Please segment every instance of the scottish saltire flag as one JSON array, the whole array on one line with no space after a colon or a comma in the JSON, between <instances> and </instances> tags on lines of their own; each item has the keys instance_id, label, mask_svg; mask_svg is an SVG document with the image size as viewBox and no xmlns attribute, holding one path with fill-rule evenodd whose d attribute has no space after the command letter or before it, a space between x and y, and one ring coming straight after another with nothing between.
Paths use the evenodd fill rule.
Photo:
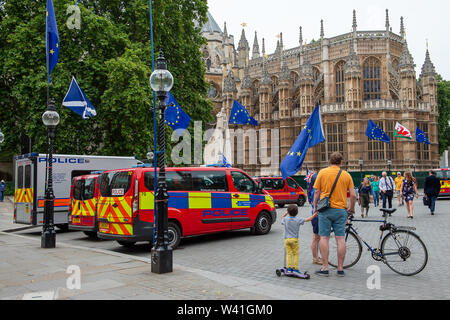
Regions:
<instances>
[{"instance_id":1,"label":"scottish saltire flag","mask_svg":"<svg viewBox=\"0 0 450 320\"><path fill-rule=\"evenodd\" d=\"M83 91L79 86L74 76L73 77L68 91L64 99L62 104L66 107L78 114L85 120L86 120L97 115L95 108L91 103Z\"/></svg>"},{"instance_id":2,"label":"scottish saltire flag","mask_svg":"<svg viewBox=\"0 0 450 320\"><path fill-rule=\"evenodd\" d=\"M248 124L251 125L258 126L258 122L252 117L249 114L246 108L238 102L234 101L230 116L229 124L240 124L244 125Z\"/></svg>"},{"instance_id":3,"label":"scottish saltire flag","mask_svg":"<svg viewBox=\"0 0 450 320\"><path fill-rule=\"evenodd\" d=\"M222 167L229 168L233 167L231 165L227 159L224 154L221 154L221 163Z\"/></svg>"},{"instance_id":4,"label":"scottish saltire flag","mask_svg":"<svg viewBox=\"0 0 450 320\"><path fill-rule=\"evenodd\" d=\"M428 138L426 134L419 128L417 126L416 133L416 141L420 143L424 143L425 144L430 145L431 143Z\"/></svg>"},{"instance_id":5,"label":"scottish saltire flag","mask_svg":"<svg viewBox=\"0 0 450 320\"><path fill-rule=\"evenodd\" d=\"M51 73L54 68L58 62L60 45L55 14L52 0L47 0L46 21L46 51L47 63L48 79L48 83L51 83Z\"/></svg>"},{"instance_id":6,"label":"scottish saltire flag","mask_svg":"<svg viewBox=\"0 0 450 320\"><path fill-rule=\"evenodd\" d=\"M170 91L166 103L167 107L165 113L165 123L171 127L172 129L176 131L179 136L182 132L188 128L191 121L191 119L188 114L187 115L179 105L171 93Z\"/></svg>"},{"instance_id":7,"label":"scottish saltire flag","mask_svg":"<svg viewBox=\"0 0 450 320\"><path fill-rule=\"evenodd\" d=\"M387 143L390 143L390 139L388 135L382 130L371 120L369 120L368 126L366 132L366 136L367 136L371 139L376 140Z\"/></svg>"},{"instance_id":8,"label":"scottish saltire flag","mask_svg":"<svg viewBox=\"0 0 450 320\"><path fill-rule=\"evenodd\" d=\"M281 171L284 179L295 174L300 170L305 159L308 149L316 145L325 141L324 133L320 113L320 105L317 105L293 146L281 164Z\"/></svg>"}]
</instances>

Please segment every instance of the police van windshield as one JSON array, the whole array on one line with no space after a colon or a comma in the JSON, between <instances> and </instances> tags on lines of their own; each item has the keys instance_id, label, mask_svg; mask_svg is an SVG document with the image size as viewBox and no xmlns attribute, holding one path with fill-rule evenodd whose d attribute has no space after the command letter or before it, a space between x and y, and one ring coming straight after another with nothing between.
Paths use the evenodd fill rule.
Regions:
<instances>
[{"instance_id":1,"label":"police van windshield","mask_svg":"<svg viewBox=\"0 0 450 320\"><path fill-rule=\"evenodd\" d=\"M127 172L115 172L105 173L101 176L100 187L100 193L102 197L123 197L129 190L132 183L133 171Z\"/></svg>"}]
</instances>

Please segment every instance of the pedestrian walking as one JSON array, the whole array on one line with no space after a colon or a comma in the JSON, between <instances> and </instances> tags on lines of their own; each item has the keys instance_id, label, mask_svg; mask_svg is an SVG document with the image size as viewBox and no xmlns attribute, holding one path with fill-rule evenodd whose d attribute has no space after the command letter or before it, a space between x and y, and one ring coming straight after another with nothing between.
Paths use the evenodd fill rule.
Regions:
<instances>
[{"instance_id":1,"label":"pedestrian walking","mask_svg":"<svg viewBox=\"0 0 450 320\"><path fill-rule=\"evenodd\" d=\"M288 273L293 274L302 274L299 270L299 232L300 226L307 222L311 221L318 215L316 214L306 219L300 218L302 217L297 217L298 213L298 206L293 204L288 206L287 211L282 217L282 225L284 225L284 234L286 254L286 266Z\"/></svg>"},{"instance_id":2,"label":"pedestrian walking","mask_svg":"<svg viewBox=\"0 0 450 320\"><path fill-rule=\"evenodd\" d=\"M0 182L0 202L3 202L4 198L4 194L6 186L5 182L6 181L2 180Z\"/></svg>"},{"instance_id":3,"label":"pedestrian walking","mask_svg":"<svg viewBox=\"0 0 450 320\"><path fill-rule=\"evenodd\" d=\"M313 259L313 264L320 265L323 263L321 258L319 255L319 246L320 238L319 233L318 216L316 216L311 222L313 229L313 234L311 244L311 248ZM317 173L313 173L309 181L307 181L307 191L308 201L312 206L312 215L314 215L314 192L315 194L314 184L317 178Z\"/></svg>"},{"instance_id":4,"label":"pedestrian walking","mask_svg":"<svg viewBox=\"0 0 450 320\"><path fill-rule=\"evenodd\" d=\"M380 199L379 179L379 178L380 177L375 176L373 182L371 183L373 194L374 207L378 207Z\"/></svg>"},{"instance_id":5,"label":"pedestrian walking","mask_svg":"<svg viewBox=\"0 0 450 320\"><path fill-rule=\"evenodd\" d=\"M355 191L353 181L349 173L341 169L343 161L343 156L338 152L331 154L329 167L320 171L314 185L315 192L314 199L314 212L317 213L320 209L319 220L320 250L322 258L323 264L322 268L316 272L317 275L324 276L329 276L328 264L329 250L329 241L332 228L334 231L337 245L338 267L337 276L345 276L343 267L346 251L345 230L348 217L348 213L355 214L356 191ZM347 192L350 192L350 207L347 212ZM320 208L317 206L320 202Z\"/></svg>"},{"instance_id":6,"label":"pedestrian walking","mask_svg":"<svg viewBox=\"0 0 450 320\"><path fill-rule=\"evenodd\" d=\"M358 202L361 207L361 217L364 218L364 211L366 211L365 216L367 219L369 210L370 203L371 203L373 198L372 195L372 189L369 178L364 178L363 182L358 189Z\"/></svg>"},{"instance_id":7,"label":"pedestrian walking","mask_svg":"<svg viewBox=\"0 0 450 320\"><path fill-rule=\"evenodd\" d=\"M435 211L435 205L437 198L439 195L441 188L440 180L436 177L436 172L434 171L430 171L428 176L425 181L424 190L425 195L429 198L429 208L431 212L431 215L434 215Z\"/></svg>"},{"instance_id":8,"label":"pedestrian walking","mask_svg":"<svg viewBox=\"0 0 450 320\"><path fill-rule=\"evenodd\" d=\"M383 172L382 175L379 186L383 203L383 209L386 209L386 203L388 203L390 210L392 207L392 203L394 188L395 184L393 178L389 176L387 176L387 172Z\"/></svg>"},{"instance_id":9,"label":"pedestrian walking","mask_svg":"<svg viewBox=\"0 0 450 320\"><path fill-rule=\"evenodd\" d=\"M414 197L418 198L417 184L415 179L410 172L405 172L405 177L401 186L401 195L404 197L408 214L408 218L413 219L413 203Z\"/></svg>"},{"instance_id":10,"label":"pedestrian walking","mask_svg":"<svg viewBox=\"0 0 450 320\"><path fill-rule=\"evenodd\" d=\"M401 196L401 186L404 179L404 178L401 174L401 172L397 172L397 176L394 181L396 186L396 190L399 206L403 206L404 204L404 197Z\"/></svg>"}]
</instances>

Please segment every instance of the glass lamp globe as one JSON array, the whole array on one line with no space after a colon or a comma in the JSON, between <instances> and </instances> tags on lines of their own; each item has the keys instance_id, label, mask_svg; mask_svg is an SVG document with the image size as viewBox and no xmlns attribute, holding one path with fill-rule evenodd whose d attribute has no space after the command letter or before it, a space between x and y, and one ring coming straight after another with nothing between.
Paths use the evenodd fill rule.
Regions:
<instances>
[{"instance_id":1,"label":"glass lamp globe","mask_svg":"<svg viewBox=\"0 0 450 320\"><path fill-rule=\"evenodd\" d=\"M42 119L42 120L45 126L50 127L50 128L55 127L59 124L60 120L60 118L59 114L55 111L47 111L43 114Z\"/></svg>"},{"instance_id":2,"label":"glass lamp globe","mask_svg":"<svg viewBox=\"0 0 450 320\"><path fill-rule=\"evenodd\" d=\"M171 73L167 70L162 69L158 69L154 71L150 77L150 84L153 91L158 92L168 92L172 89L174 81L174 79Z\"/></svg>"},{"instance_id":3,"label":"glass lamp globe","mask_svg":"<svg viewBox=\"0 0 450 320\"><path fill-rule=\"evenodd\" d=\"M154 159L154 155L153 152L148 152L147 155L146 154L148 160L153 160Z\"/></svg>"},{"instance_id":4,"label":"glass lamp globe","mask_svg":"<svg viewBox=\"0 0 450 320\"><path fill-rule=\"evenodd\" d=\"M0 144L2 144L4 140L4 138L5 138L3 133L0 131Z\"/></svg>"}]
</instances>

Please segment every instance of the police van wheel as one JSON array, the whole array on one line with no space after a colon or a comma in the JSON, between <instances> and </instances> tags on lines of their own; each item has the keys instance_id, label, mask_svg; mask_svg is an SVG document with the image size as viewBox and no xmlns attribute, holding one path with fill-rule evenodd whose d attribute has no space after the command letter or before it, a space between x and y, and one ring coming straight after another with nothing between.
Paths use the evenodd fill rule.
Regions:
<instances>
[{"instance_id":1,"label":"police van wheel","mask_svg":"<svg viewBox=\"0 0 450 320\"><path fill-rule=\"evenodd\" d=\"M269 233L271 229L272 223L270 216L267 212L262 212L258 217L255 222L255 233L258 235L263 235Z\"/></svg>"},{"instance_id":2,"label":"police van wheel","mask_svg":"<svg viewBox=\"0 0 450 320\"><path fill-rule=\"evenodd\" d=\"M90 238L96 239L97 237L97 232L91 231L84 231L83 233Z\"/></svg>"},{"instance_id":3,"label":"police van wheel","mask_svg":"<svg viewBox=\"0 0 450 320\"><path fill-rule=\"evenodd\" d=\"M178 247L181 240L182 234L181 236L181 231L178 225L172 222L169 222L168 225L168 233L169 247L170 245L174 251L177 247Z\"/></svg>"},{"instance_id":4,"label":"police van wheel","mask_svg":"<svg viewBox=\"0 0 450 320\"><path fill-rule=\"evenodd\" d=\"M300 196L298 199L297 205L300 207L303 207L306 201L305 197L304 196Z\"/></svg>"},{"instance_id":5,"label":"police van wheel","mask_svg":"<svg viewBox=\"0 0 450 320\"><path fill-rule=\"evenodd\" d=\"M118 241L117 241L120 245L125 247L129 248L133 247L136 243L136 242Z\"/></svg>"}]
</instances>

